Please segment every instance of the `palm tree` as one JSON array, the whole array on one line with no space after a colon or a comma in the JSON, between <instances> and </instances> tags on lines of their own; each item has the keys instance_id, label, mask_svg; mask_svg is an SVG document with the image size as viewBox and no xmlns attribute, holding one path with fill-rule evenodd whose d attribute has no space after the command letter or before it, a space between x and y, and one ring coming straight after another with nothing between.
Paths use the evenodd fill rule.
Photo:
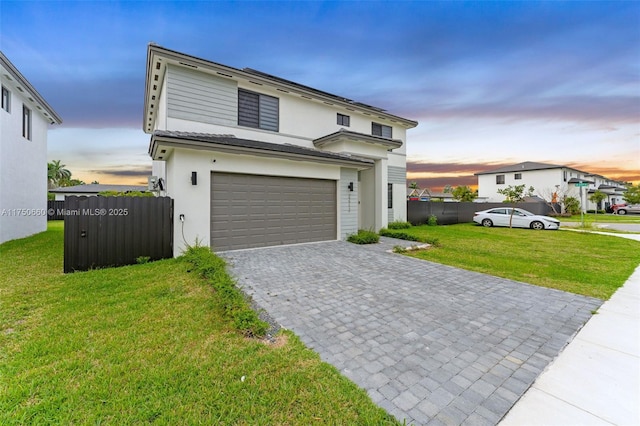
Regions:
<instances>
[{"instance_id":1,"label":"palm tree","mask_svg":"<svg viewBox=\"0 0 640 426\"><path fill-rule=\"evenodd\" d=\"M47 164L48 170L48 184L49 188L54 188L59 186L61 182L66 179L70 179L71 173L67 168L66 170L66 165L61 164L60 160L54 160Z\"/></svg>"}]
</instances>

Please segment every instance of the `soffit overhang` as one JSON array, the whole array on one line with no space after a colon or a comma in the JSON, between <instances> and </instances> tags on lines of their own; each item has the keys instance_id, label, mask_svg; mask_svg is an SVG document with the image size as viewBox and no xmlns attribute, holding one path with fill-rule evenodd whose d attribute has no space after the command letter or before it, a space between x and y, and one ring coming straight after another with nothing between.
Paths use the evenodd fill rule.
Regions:
<instances>
[{"instance_id":1,"label":"soffit overhang","mask_svg":"<svg viewBox=\"0 0 640 426\"><path fill-rule=\"evenodd\" d=\"M62 119L58 114L46 101L39 93L0 50L0 68L4 79L5 79L32 103L37 111L51 124L62 124Z\"/></svg>"}]
</instances>

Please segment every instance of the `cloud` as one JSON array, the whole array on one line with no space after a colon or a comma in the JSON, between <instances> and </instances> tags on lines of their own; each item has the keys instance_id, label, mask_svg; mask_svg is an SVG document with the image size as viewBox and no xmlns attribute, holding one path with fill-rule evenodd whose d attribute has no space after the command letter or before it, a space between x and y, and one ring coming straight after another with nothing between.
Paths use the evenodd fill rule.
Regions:
<instances>
[{"instance_id":1,"label":"cloud","mask_svg":"<svg viewBox=\"0 0 640 426\"><path fill-rule=\"evenodd\" d=\"M89 170L89 172L98 175L106 175L118 177L132 177L149 176L151 173L151 167L147 167L131 166L124 165L116 169L112 168L97 169L95 170Z\"/></svg>"}]
</instances>

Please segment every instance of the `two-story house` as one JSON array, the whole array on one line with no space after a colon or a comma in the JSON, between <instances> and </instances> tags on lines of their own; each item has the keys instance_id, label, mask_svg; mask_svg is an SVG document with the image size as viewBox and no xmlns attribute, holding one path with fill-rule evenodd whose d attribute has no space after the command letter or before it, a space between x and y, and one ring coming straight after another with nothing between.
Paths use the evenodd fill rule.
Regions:
<instances>
[{"instance_id":1,"label":"two-story house","mask_svg":"<svg viewBox=\"0 0 640 426\"><path fill-rule=\"evenodd\" d=\"M574 197L582 202L582 210L602 209L622 201L622 195L626 189L624 182L617 181L598 175L586 172L562 165L532 162L525 162L475 174L478 178L478 200L488 202L500 202L505 199L504 195L498 193L498 189L524 184L526 188L534 187L534 194L550 201L555 197ZM588 199L597 189L608 196L601 205L597 206Z\"/></svg>"},{"instance_id":2,"label":"two-story house","mask_svg":"<svg viewBox=\"0 0 640 426\"><path fill-rule=\"evenodd\" d=\"M248 68L239 69L195 57L152 44L148 46L143 128L151 136L149 153L154 161L153 174L161 181L162 194L174 198L175 235L176 256L184 245L198 241L212 247L215 251L317 241L343 239L360 228L377 230L393 220L406 220L406 130L417 126L417 122L388 113L384 110Z\"/></svg>"},{"instance_id":3,"label":"two-story house","mask_svg":"<svg viewBox=\"0 0 640 426\"><path fill-rule=\"evenodd\" d=\"M1 107L0 114L0 243L10 240L21 238L47 230L47 133L50 124L60 124L62 120L30 83L7 58L4 53L0 52Z\"/></svg>"}]
</instances>

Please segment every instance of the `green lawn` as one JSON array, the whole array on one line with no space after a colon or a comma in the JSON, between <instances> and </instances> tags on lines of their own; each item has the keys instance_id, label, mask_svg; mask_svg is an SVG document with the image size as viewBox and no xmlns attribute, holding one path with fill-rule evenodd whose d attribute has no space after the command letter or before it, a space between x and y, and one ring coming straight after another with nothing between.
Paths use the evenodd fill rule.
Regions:
<instances>
[{"instance_id":1,"label":"green lawn","mask_svg":"<svg viewBox=\"0 0 640 426\"><path fill-rule=\"evenodd\" d=\"M194 273L187 273L187 262L174 259L145 264L62 275L63 231L61 222L52 222L47 232L26 239L8 242L0 246L0 424L129 424L133 423L180 424L395 424L395 420L373 404L366 394L306 347L292 333L283 333L274 345L240 336L220 313L212 288Z\"/></svg>"},{"instance_id":2,"label":"green lawn","mask_svg":"<svg viewBox=\"0 0 640 426\"><path fill-rule=\"evenodd\" d=\"M566 231L534 231L529 229L487 228L470 223L444 226L417 226L402 231L427 239L437 239L439 244L426 250L411 252L407 255L422 259L538 285L603 299L608 299L628 278L640 263L640 242L612 236Z\"/></svg>"},{"instance_id":3,"label":"green lawn","mask_svg":"<svg viewBox=\"0 0 640 426\"><path fill-rule=\"evenodd\" d=\"M598 214L588 213L584 215L585 223L633 223L640 224L640 215L636 214L619 215L609 214ZM570 222L581 222L582 218L580 214L567 217L558 217L559 221Z\"/></svg>"}]
</instances>

